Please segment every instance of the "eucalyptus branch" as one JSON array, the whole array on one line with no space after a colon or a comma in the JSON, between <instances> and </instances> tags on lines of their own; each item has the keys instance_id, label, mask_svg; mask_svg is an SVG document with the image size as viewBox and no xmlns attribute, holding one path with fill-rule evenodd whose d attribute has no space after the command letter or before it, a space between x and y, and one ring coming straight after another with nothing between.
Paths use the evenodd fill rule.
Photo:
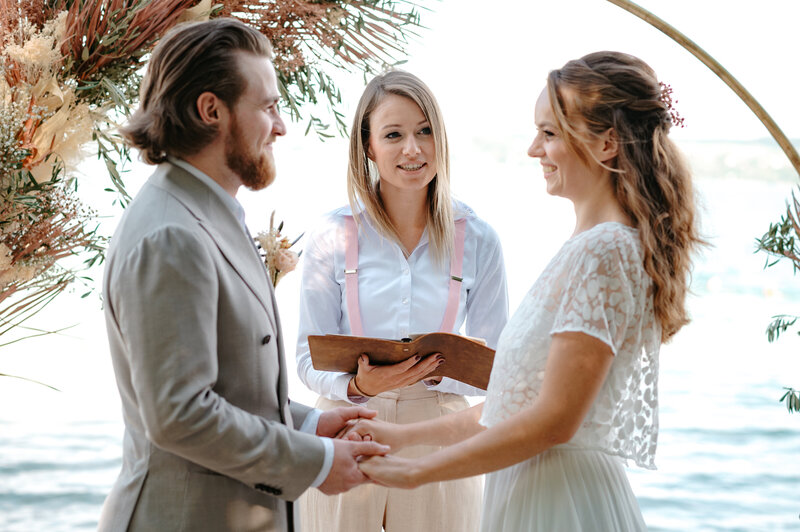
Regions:
<instances>
[{"instance_id":1,"label":"eucalyptus branch","mask_svg":"<svg viewBox=\"0 0 800 532\"><path fill-rule=\"evenodd\" d=\"M781 333L785 332L790 327L794 325L800 317L792 315L782 315L772 316L773 320L768 327L766 332L769 343L777 340ZM798 332L799 336L800 332Z\"/></svg>"},{"instance_id":2,"label":"eucalyptus branch","mask_svg":"<svg viewBox=\"0 0 800 532\"><path fill-rule=\"evenodd\" d=\"M800 412L800 392L792 388L786 387L784 388L788 391L779 399L779 402L785 402L786 407L789 412Z\"/></svg>"},{"instance_id":3,"label":"eucalyptus branch","mask_svg":"<svg viewBox=\"0 0 800 532\"><path fill-rule=\"evenodd\" d=\"M782 259L787 259L791 261L795 273L800 270L800 202L792 191L792 202L787 205L786 211L778 223L770 224L769 228L762 237L756 240L756 252L761 251L769 255L766 261L765 268L773 266Z\"/></svg>"}]
</instances>

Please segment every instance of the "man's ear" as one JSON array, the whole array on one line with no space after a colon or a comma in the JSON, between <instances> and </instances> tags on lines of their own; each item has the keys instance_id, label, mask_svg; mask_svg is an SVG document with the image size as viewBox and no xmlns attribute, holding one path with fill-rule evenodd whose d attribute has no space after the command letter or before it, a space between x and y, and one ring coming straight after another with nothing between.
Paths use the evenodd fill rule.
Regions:
<instances>
[{"instance_id":1,"label":"man's ear","mask_svg":"<svg viewBox=\"0 0 800 532\"><path fill-rule=\"evenodd\" d=\"M227 107L213 92L207 91L200 94L197 99L196 106L199 117L205 124L212 125L216 125L227 117Z\"/></svg>"},{"instance_id":2,"label":"man's ear","mask_svg":"<svg viewBox=\"0 0 800 532\"><path fill-rule=\"evenodd\" d=\"M619 143L617 133L613 128L609 128L601 135L600 139L602 142L600 150L598 154L598 160L603 163L605 163L617 157L619 148Z\"/></svg>"}]
</instances>

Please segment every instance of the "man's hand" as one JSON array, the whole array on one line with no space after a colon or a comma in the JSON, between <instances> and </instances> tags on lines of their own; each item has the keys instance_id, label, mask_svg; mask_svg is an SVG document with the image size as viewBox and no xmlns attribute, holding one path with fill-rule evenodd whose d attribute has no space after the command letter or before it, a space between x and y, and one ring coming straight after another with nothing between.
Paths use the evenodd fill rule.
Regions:
<instances>
[{"instance_id":1,"label":"man's hand","mask_svg":"<svg viewBox=\"0 0 800 532\"><path fill-rule=\"evenodd\" d=\"M373 442L365 441L364 442L340 440L333 440L334 448L334 457L331 469L325 481L317 488L328 496L344 492L356 486L369 480L358 468L358 462L361 456L367 457L378 455L383 456L389 451L389 447Z\"/></svg>"},{"instance_id":2,"label":"man's hand","mask_svg":"<svg viewBox=\"0 0 800 532\"><path fill-rule=\"evenodd\" d=\"M317 436L328 437L334 438L348 425L350 420L367 419L371 419L375 417L378 412L357 406L351 407L338 407L322 413L319 419L316 432Z\"/></svg>"}]
</instances>

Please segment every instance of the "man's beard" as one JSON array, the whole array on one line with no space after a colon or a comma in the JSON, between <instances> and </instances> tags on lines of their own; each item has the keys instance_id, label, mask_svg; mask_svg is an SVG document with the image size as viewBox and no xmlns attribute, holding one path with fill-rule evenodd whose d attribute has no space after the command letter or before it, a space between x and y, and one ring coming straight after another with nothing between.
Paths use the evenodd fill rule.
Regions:
<instances>
[{"instance_id":1,"label":"man's beard","mask_svg":"<svg viewBox=\"0 0 800 532\"><path fill-rule=\"evenodd\" d=\"M244 139L237 120L234 114L225 143L225 158L227 166L238 175L243 185L249 189L255 191L263 189L274 181L276 174L274 160L271 154L262 152L257 154L250 153L246 148L247 144Z\"/></svg>"}]
</instances>

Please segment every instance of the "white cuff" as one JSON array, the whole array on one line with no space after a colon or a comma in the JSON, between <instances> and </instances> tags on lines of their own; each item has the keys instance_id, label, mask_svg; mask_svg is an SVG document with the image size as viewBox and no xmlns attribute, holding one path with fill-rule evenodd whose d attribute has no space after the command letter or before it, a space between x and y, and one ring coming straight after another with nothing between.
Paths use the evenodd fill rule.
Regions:
<instances>
[{"instance_id":1,"label":"white cuff","mask_svg":"<svg viewBox=\"0 0 800 532\"><path fill-rule=\"evenodd\" d=\"M302 432L316 435L318 423L321 415L324 412L320 409L314 408L307 414L302 425L300 426L299 431Z\"/></svg>"},{"instance_id":2,"label":"white cuff","mask_svg":"<svg viewBox=\"0 0 800 532\"><path fill-rule=\"evenodd\" d=\"M332 466L334 455L334 448L332 439L326 437L322 437L323 445L324 443L325 454L322 468L314 480L310 485L310 487L317 487L325 481L330 473Z\"/></svg>"},{"instance_id":3,"label":"white cuff","mask_svg":"<svg viewBox=\"0 0 800 532\"><path fill-rule=\"evenodd\" d=\"M329 474L332 467L334 452L333 442L330 438L324 437L322 439L325 453L322 468L309 487L316 487L323 483ZM318 423L323 411L319 409L314 409L307 414L305 419L299 430L305 433L316 434Z\"/></svg>"}]
</instances>

